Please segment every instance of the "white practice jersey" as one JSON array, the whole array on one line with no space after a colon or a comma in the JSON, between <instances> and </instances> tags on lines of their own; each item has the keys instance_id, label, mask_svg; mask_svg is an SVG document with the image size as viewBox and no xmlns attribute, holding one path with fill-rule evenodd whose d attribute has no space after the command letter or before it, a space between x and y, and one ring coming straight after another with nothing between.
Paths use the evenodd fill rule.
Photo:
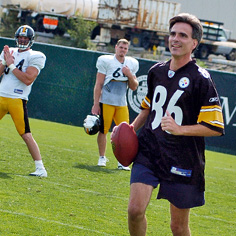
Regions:
<instances>
[{"instance_id":1,"label":"white practice jersey","mask_svg":"<svg viewBox=\"0 0 236 236\"><path fill-rule=\"evenodd\" d=\"M4 71L3 77L0 84L0 96L4 97L13 98L18 98L26 100L28 100L28 97L31 91L32 84L28 86L26 85L22 82L6 67ZM38 51L35 51L31 49L26 51L20 52L18 52L18 48L9 48L10 52L14 51L13 52L13 56L15 59L14 64L17 68L23 72L25 72L27 68L27 67L31 66L37 68L38 70L38 74L40 73L41 69L43 69L45 65L46 57L44 54ZM4 52L2 52L0 56L0 60L4 59Z\"/></svg>"},{"instance_id":2,"label":"white practice jersey","mask_svg":"<svg viewBox=\"0 0 236 236\"><path fill-rule=\"evenodd\" d=\"M128 79L122 72L122 67L127 66L130 70L133 75L137 75L136 74L139 68L139 64L137 60L134 58L126 56L125 59L124 63L120 63L116 58L115 55L103 55L98 58L96 66L98 70L98 72L106 75L102 91L102 95L100 101L101 103L117 106L123 106L127 105L126 96L127 87Z\"/></svg>"}]
</instances>

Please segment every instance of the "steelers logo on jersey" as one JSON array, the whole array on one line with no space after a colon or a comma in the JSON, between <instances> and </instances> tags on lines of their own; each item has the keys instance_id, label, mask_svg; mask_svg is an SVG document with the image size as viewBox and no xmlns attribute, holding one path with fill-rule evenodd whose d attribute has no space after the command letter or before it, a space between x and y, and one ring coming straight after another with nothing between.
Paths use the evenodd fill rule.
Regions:
<instances>
[{"instance_id":1,"label":"steelers logo on jersey","mask_svg":"<svg viewBox=\"0 0 236 236\"><path fill-rule=\"evenodd\" d=\"M181 88L185 88L189 86L190 82L190 80L186 77L182 77L179 81L179 87Z\"/></svg>"}]
</instances>

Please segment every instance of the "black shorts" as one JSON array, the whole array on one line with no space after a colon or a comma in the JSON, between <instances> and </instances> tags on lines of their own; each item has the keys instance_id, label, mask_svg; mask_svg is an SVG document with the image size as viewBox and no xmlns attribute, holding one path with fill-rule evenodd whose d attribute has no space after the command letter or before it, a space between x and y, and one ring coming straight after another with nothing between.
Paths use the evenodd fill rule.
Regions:
<instances>
[{"instance_id":1,"label":"black shorts","mask_svg":"<svg viewBox=\"0 0 236 236\"><path fill-rule=\"evenodd\" d=\"M204 192L200 192L197 186L193 185L178 183L161 180L154 175L153 171L143 165L134 162L131 173L130 184L135 183L141 183L153 186L155 189L160 183L159 193L158 191L157 199L166 199L176 207L182 209L191 208L204 205L205 203Z\"/></svg>"}]
</instances>

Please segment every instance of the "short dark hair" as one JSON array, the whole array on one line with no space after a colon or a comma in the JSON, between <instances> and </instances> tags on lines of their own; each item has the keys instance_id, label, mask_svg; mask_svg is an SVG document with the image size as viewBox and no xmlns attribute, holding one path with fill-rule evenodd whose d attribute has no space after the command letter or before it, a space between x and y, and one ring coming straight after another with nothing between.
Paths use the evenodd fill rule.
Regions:
<instances>
[{"instance_id":1,"label":"short dark hair","mask_svg":"<svg viewBox=\"0 0 236 236\"><path fill-rule=\"evenodd\" d=\"M191 25L192 29L192 37L193 39L197 39L198 43L198 45L197 46L199 45L202 38L203 32L203 28L201 23L199 19L195 16L191 14L187 13L180 13L169 20L169 30L170 32L174 24L179 22L186 23L190 25ZM194 50L197 48L197 47L196 47Z\"/></svg>"}]
</instances>

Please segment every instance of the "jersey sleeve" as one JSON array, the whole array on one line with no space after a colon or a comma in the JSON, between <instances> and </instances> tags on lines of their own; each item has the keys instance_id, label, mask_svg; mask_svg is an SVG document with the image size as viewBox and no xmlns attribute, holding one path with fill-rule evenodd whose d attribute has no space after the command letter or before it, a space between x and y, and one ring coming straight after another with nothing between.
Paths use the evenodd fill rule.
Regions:
<instances>
[{"instance_id":1,"label":"jersey sleeve","mask_svg":"<svg viewBox=\"0 0 236 236\"><path fill-rule=\"evenodd\" d=\"M148 88L147 93L145 97L141 103L140 108L141 109L150 109L151 105L151 97L152 97L151 93L152 89L152 85L151 81L152 75L151 76L152 72L152 68L151 68L148 73L147 82L147 86Z\"/></svg>"},{"instance_id":2,"label":"jersey sleeve","mask_svg":"<svg viewBox=\"0 0 236 236\"><path fill-rule=\"evenodd\" d=\"M96 66L96 67L98 71L97 72L104 74L106 74L107 69L106 66L106 61L104 56L100 56L97 61Z\"/></svg>"},{"instance_id":3,"label":"jersey sleeve","mask_svg":"<svg viewBox=\"0 0 236 236\"><path fill-rule=\"evenodd\" d=\"M146 95L141 104L141 107L139 108L144 109L150 109L150 100Z\"/></svg>"},{"instance_id":4,"label":"jersey sleeve","mask_svg":"<svg viewBox=\"0 0 236 236\"><path fill-rule=\"evenodd\" d=\"M131 58L133 59L133 67L131 71L134 76L138 71L139 69L139 64L138 60L134 59L136 58Z\"/></svg>"},{"instance_id":5,"label":"jersey sleeve","mask_svg":"<svg viewBox=\"0 0 236 236\"><path fill-rule=\"evenodd\" d=\"M43 53L39 52L36 53L32 55L31 56L30 60L29 61L29 66L31 66L37 68L39 72L40 74L40 72L45 66L46 61L46 57Z\"/></svg>"},{"instance_id":6,"label":"jersey sleeve","mask_svg":"<svg viewBox=\"0 0 236 236\"><path fill-rule=\"evenodd\" d=\"M208 127L209 128L215 130L219 132L224 133L224 123L222 109L220 102L220 100L214 83L212 79L209 74L209 78L204 78L202 85L201 91L203 91L204 95L201 102L201 106L197 122L198 123Z\"/></svg>"}]
</instances>

